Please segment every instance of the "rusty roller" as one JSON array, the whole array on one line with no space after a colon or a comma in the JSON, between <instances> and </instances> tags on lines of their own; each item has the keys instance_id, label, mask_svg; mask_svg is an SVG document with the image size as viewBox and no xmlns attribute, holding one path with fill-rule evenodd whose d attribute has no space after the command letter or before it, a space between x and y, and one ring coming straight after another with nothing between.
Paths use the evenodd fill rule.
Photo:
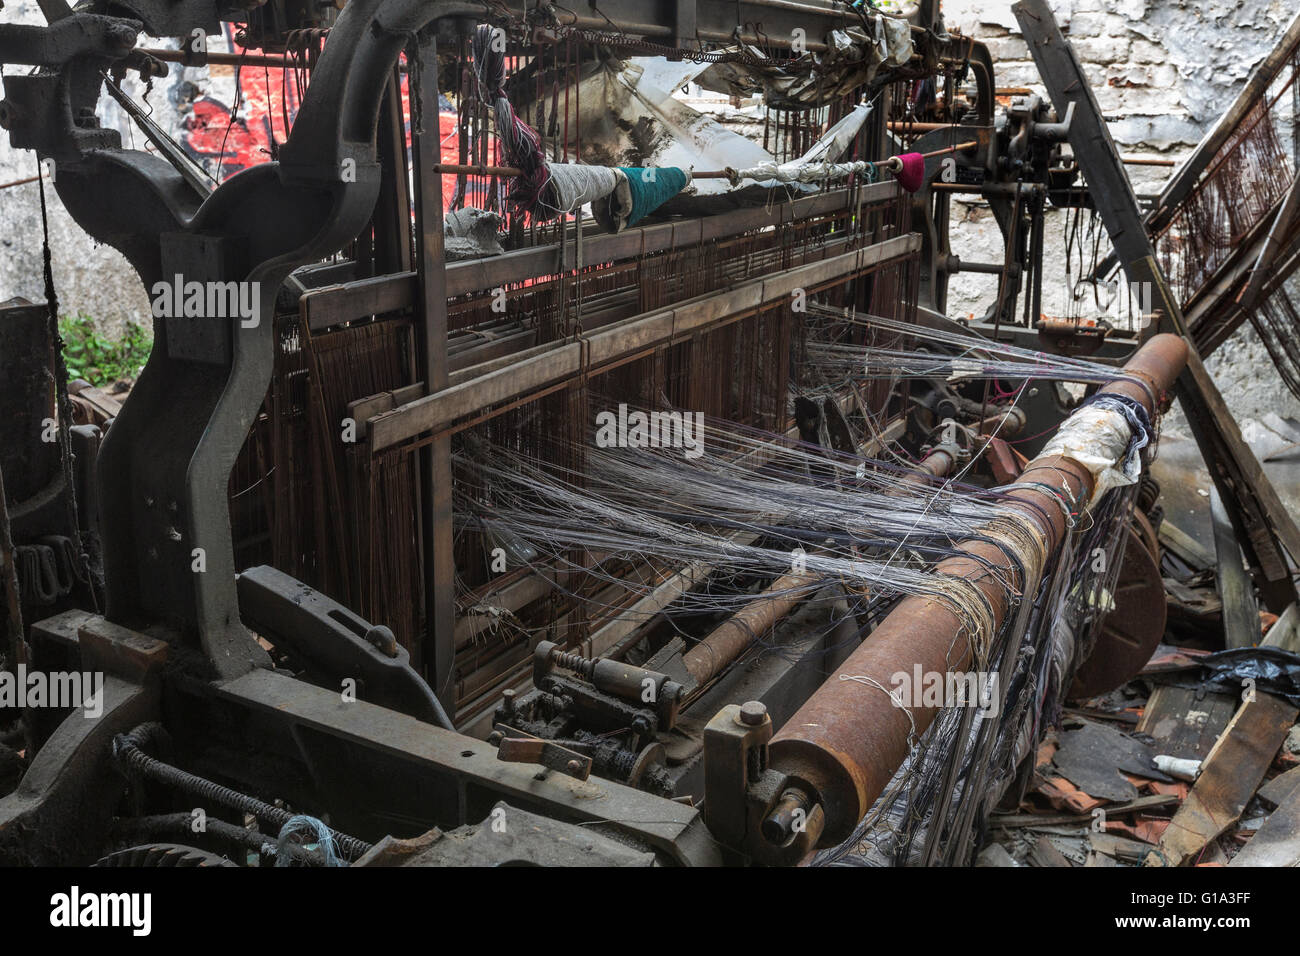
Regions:
<instances>
[{"instance_id":1,"label":"rusty roller","mask_svg":"<svg viewBox=\"0 0 1300 956\"><path fill-rule=\"evenodd\" d=\"M863 683L841 680L838 673L829 679L782 728L771 743L771 766L806 785L808 805L820 804L826 817L820 846L835 846L848 837L907 757L909 733L913 730L906 710L895 706L886 692L864 692ZM952 608L929 597L907 596L840 668L840 673L864 676L886 687L893 673L911 672L918 663L924 672L963 671L973 660L973 648ZM1044 483L1067 491L1072 501L1087 502L1096 485L1092 472L1071 458L1055 456L1035 460L1008 491L1009 504L1022 515L1026 526L1039 535L1050 561L1066 536L1067 524L1058 500L1043 489ZM1187 345L1181 337L1161 333L1142 346L1124 368L1129 379L1116 379L1100 391L1134 398L1152 415L1156 398L1167 394L1187 360ZM974 584L991 606L996 627L1001 625L1009 611L1004 580L1019 590L1018 569L1002 550L988 542L968 541L958 547L973 557L953 557L937 564L937 573L962 577ZM924 732L938 714L938 708L913 708L916 735ZM989 574L990 565L998 569L998 575Z\"/></svg>"}]
</instances>

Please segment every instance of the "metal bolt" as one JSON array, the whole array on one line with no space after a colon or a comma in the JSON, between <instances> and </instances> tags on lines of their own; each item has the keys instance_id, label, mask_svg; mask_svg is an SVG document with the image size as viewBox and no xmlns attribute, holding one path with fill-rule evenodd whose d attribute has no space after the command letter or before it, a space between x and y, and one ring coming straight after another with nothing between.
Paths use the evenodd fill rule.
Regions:
<instances>
[{"instance_id":1,"label":"metal bolt","mask_svg":"<svg viewBox=\"0 0 1300 956\"><path fill-rule=\"evenodd\" d=\"M797 787L785 790L773 811L761 824L761 833L768 842L781 847L789 842L797 834L799 826L807 817L809 796Z\"/></svg>"},{"instance_id":2,"label":"metal bolt","mask_svg":"<svg viewBox=\"0 0 1300 956\"><path fill-rule=\"evenodd\" d=\"M576 759L574 759L567 762L567 769L572 773L580 773L583 767L582 762Z\"/></svg>"},{"instance_id":3,"label":"metal bolt","mask_svg":"<svg viewBox=\"0 0 1300 956\"><path fill-rule=\"evenodd\" d=\"M740 722L748 726L757 726L762 724L767 715L767 708L761 701L750 701L742 704L739 712Z\"/></svg>"}]
</instances>

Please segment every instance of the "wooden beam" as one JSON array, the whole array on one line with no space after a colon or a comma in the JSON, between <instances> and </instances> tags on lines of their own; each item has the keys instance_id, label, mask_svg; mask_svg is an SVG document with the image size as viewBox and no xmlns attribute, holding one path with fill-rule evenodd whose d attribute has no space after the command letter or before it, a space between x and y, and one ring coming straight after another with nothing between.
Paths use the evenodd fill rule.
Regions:
<instances>
[{"instance_id":1,"label":"wooden beam","mask_svg":"<svg viewBox=\"0 0 1300 956\"><path fill-rule=\"evenodd\" d=\"M809 291L850 277L886 261L915 253L920 248L920 236L908 234L828 259L784 271L764 279L752 281L690 301L613 324L584 339L550 344L514 362L369 419L369 432L372 452L387 448L426 432L450 433L455 422L492 406L525 397L570 379L584 371L593 374L708 328L727 324L766 307L791 300L795 289Z\"/></svg>"},{"instance_id":2,"label":"wooden beam","mask_svg":"<svg viewBox=\"0 0 1300 956\"><path fill-rule=\"evenodd\" d=\"M1293 867L1300 866L1300 786L1291 790L1246 845L1228 864L1232 867Z\"/></svg>"},{"instance_id":3,"label":"wooden beam","mask_svg":"<svg viewBox=\"0 0 1300 956\"><path fill-rule=\"evenodd\" d=\"M421 368L431 390L443 389L448 382L447 324L447 288L444 250L442 176L431 173L432 166L440 161L441 149L438 121L438 80L435 41L431 35L408 47L408 64L417 65L423 128L412 128L412 149L416 171L417 272L420 292L419 329L423 351ZM451 447L450 434L436 438L421 457L422 484L421 523L425 569L425 637L423 645L423 669L433 689L449 712L455 712L454 664L455 652L455 585Z\"/></svg>"},{"instance_id":4,"label":"wooden beam","mask_svg":"<svg viewBox=\"0 0 1300 956\"><path fill-rule=\"evenodd\" d=\"M1092 819L1091 815L1060 813L1058 814L1020 814L992 815L989 820L990 828L1014 829L1075 824L1081 825L1091 823ZM1158 794L1139 798L1124 804L1107 805L1103 808L1107 816L1120 816L1170 805L1177 802L1177 797L1171 794Z\"/></svg>"},{"instance_id":5,"label":"wooden beam","mask_svg":"<svg viewBox=\"0 0 1300 956\"><path fill-rule=\"evenodd\" d=\"M1193 858L1238 819L1259 786L1268 768L1297 717L1297 709L1282 699L1258 692L1254 699L1242 705L1203 764L1202 772L1161 838L1157 848L1145 861L1147 866L1179 866Z\"/></svg>"},{"instance_id":6,"label":"wooden beam","mask_svg":"<svg viewBox=\"0 0 1300 956\"><path fill-rule=\"evenodd\" d=\"M1223 605L1223 618L1225 646L1229 648L1253 647L1260 642L1261 634L1258 608L1250 576L1245 566L1245 556L1217 489L1211 488L1211 514L1215 540L1217 560L1215 564L1218 592Z\"/></svg>"},{"instance_id":7,"label":"wooden beam","mask_svg":"<svg viewBox=\"0 0 1300 956\"><path fill-rule=\"evenodd\" d=\"M729 214L637 227L599 238L600 258L610 261L637 259L646 255L708 241L731 238L750 231L837 213L852 208L854 192L846 189L838 189L776 205L737 210ZM413 308L419 295L417 273L402 272L311 289L303 294L308 320L313 330L374 315ZM557 274L563 267L559 243L510 251L502 255L449 263L445 265L448 297L455 297ZM893 180L862 186L856 192L858 209L896 198L901 188Z\"/></svg>"},{"instance_id":8,"label":"wooden beam","mask_svg":"<svg viewBox=\"0 0 1300 956\"><path fill-rule=\"evenodd\" d=\"M1203 545L1176 525L1166 516L1160 527L1158 534L1159 542L1174 553L1192 568L1198 570L1207 570L1215 567L1215 558Z\"/></svg>"}]
</instances>

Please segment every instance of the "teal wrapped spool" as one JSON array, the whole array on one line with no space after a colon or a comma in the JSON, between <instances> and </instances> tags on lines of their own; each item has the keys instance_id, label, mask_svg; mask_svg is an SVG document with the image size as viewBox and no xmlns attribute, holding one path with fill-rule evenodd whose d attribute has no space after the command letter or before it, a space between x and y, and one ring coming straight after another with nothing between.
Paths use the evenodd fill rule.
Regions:
<instances>
[{"instance_id":1,"label":"teal wrapped spool","mask_svg":"<svg viewBox=\"0 0 1300 956\"><path fill-rule=\"evenodd\" d=\"M631 212L627 216L625 226L631 226L682 191L688 183L688 176L682 169L674 167L640 168L623 168L632 200Z\"/></svg>"}]
</instances>

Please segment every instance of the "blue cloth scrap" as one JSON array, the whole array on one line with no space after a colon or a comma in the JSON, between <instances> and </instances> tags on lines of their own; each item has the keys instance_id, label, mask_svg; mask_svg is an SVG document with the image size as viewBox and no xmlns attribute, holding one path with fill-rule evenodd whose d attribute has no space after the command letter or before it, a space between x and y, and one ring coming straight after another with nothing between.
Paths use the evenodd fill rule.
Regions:
<instances>
[{"instance_id":1,"label":"blue cloth scrap","mask_svg":"<svg viewBox=\"0 0 1300 956\"><path fill-rule=\"evenodd\" d=\"M682 169L675 167L640 168L633 167L621 169L626 176L632 198L632 209L625 224L630 227L655 210L682 191L688 183L688 176Z\"/></svg>"}]
</instances>

